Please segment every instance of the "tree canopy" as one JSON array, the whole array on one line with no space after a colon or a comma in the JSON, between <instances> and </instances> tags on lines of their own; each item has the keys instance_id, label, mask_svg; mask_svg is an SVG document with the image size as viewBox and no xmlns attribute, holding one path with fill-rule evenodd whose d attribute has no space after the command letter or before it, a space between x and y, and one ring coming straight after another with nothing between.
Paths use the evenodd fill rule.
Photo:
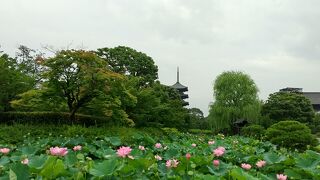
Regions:
<instances>
[{"instance_id":1,"label":"tree canopy","mask_svg":"<svg viewBox=\"0 0 320 180\"><path fill-rule=\"evenodd\" d=\"M304 123L308 123L312 122L314 115L314 113L310 100L301 94L292 92L275 92L277 93L270 94L267 101L266 102L262 107L262 114L268 116L275 122L277 122L285 120L293 120L298 121Z\"/></svg>"},{"instance_id":2,"label":"tree canopy","mask_svg":"<svg viewBox=\"0 0 320 180\"><path fill-rule=\"evenodd\" d=\"M151 57L145 54L128 47L103 48L98 50L97 52L81 50L64 50L58 51L51 57L45 58L39 57L36 51L24 46L20 46L16 58L11 58L3 56L1 60L1 67L0 71L1 77L6 84L1 84L1 87L10 84L9 88L15 88L9 98L5 99L6 103L1 103L1 109L11 108L11 110L31 112L40 111L69 112L71 120L75 120L75 113L90 115L101 117L116 125L124 125L149 126L186 128L190 125L187 121L189 115L187 110L183 106L179 95L177 91L157 81L158 75L157 73L158 69ZM12 85L20 83L20 79L24 81L30 79L28 88L21 86L17 87ZM3 94L1 90L0 100L3 101L4 94L11 90L3 88Z\"/></svg>"},{"instance_id":3,"label":"tree canopy","mask_svg":"<svg viewBox=\"0 0 320 180\"><path fill-rule=\"evenodd\" d=\"M15 68L15 60L7 55L5 54L4 54L0 56L0 111L7 111L12 110L10 103L13 99L17 98L17 95L26 91L32 88L33 88L33 79L30 77L21 72Z\"/></svg>"},{"instance_id":4,"label":"tree canopy","mask_svg":"<svg viewBox=\"0 0 320 180\"><path fill-rule=\"evenodd\" d=\"M140 83L141 85L152 84L158 77L158 67L154 63L153 59L145 54L137 51L129 47L121 46L113 48L102 48L97 50L96 54L101 58L105 60L112 71L122 74L130 76L139 77L141 78Z\"/></svg>"},{"instance_id":5,"label":"tree canopy","mask_svg":"<svg viewBox=\"0 0 320 180\"><path fill-rule=\"evenodd\" d=\"M213 104L211 105L209 114L208 119L213 129L229 129L234 126L234 122L240 119L244 119L248 121L253 121L257 120L260 112L260 103L258 99L258 89L256 85L249 75L242 72L234 71L228 71L224 72L217 77L214 83L214 88L213 88L215 100Z\"/></svg>"},{"instance_id":6,"label":"tree canopy","mask_svg":"<svg viewBox=\"0 0 320 180\"><path fill-rule=\"evenodd\" d=\"M45 79L47 79L47 87L52 90L65 99L66 102L72 117L73 117L77 110L81 107L86 105L96 97L102 93L106 93L110 90L110 85L109 81L117 79L121 79L121 75L106 69L106 64L103 60L99 58L94 54L90 52L82 51L69 50L60 52L54 57L49 59L45 62L45 66L49 68L44 75Z\"/></svg>"}]
</instances>

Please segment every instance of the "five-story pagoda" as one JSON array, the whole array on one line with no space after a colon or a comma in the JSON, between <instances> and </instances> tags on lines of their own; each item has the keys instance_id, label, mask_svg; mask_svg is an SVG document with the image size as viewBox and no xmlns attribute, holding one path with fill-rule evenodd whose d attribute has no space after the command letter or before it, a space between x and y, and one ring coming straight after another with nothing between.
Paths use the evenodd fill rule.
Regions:
<instances>
[{"instance_id":1,"label":"five-story pagoda","mask_svg":"<svg viewBox=\"0 0 320 180\"><path fill-rule=\"evenodd\" d=\"M177 81L174 85L170 86L175 89L179 92L180 96L183 101L183 106L185 106L189 105L189 102L187 102L183 99L187 99L189 97L188 94L186 94L184 93L188 91L188 87L184 86L185 85L180 84L179 79L179 68L177 68Z\"/></svg>"}]
</instances>

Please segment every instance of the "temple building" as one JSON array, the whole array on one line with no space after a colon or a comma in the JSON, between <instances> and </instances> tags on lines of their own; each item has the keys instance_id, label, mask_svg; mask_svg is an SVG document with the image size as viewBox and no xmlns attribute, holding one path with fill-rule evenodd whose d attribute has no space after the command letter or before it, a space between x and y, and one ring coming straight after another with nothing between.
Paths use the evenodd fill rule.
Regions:
<instances>
[{"instance_id":1,"label":"temple building","mask_svg":"<svg viewBox=\"0 0 320 180\"><path fill-rule=\"evenodd\" d=\"M177 68L177 81L174 85L170 86L175 89L179 92L180 96L183 101L183 106L185 106L189 105L189 102L185 101L185 99L187 99L189 97L188 94L185 93L188 92L188 87L184 86L185 85L180 84L179 79L179 68Z\"/></svg>"},{"instance_id":2,"label":"temple building","mask_svg":"<svg viewBox=\"0 0 320 180\"><path fill-rule=\"evenodd\" d=\"M316 113L320 113L320 92L303 92L302 88L294 88L286 87L288 88L280 89L280 92L291 92L300 93L304 95L304 96L310 100L314 110Z\"/></svg>"}]
</instances>

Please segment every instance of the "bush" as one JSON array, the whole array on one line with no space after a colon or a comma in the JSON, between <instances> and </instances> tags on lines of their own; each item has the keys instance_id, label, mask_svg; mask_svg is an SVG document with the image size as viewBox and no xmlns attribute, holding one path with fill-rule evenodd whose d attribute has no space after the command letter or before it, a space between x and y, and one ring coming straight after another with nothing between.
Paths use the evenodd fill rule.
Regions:
<instances>
[{"instance_id":1,"label":"bush","mask_svg":"<svg viewBox=\"0 0 320 180\"><path fill-rule=\"evenodd\" d=\"M314 118L312 122L309 124L308 125L314 135L315 134L320 133L320 114L316 113Z\"/></svg>"},{"instance_id":2,"label":"bush","mask_svg":"<svg viewBox=\"0 0 320 180\"><path fill-rule=\"evenodd\" d=\"M267 131L260 125L252 124L254 125L250 125L242 128L241 131L241 135L249 137L258 138L256 139L260 139L265 135L265 131Z\"/></svg>"},{"instance_id":3,"label":"bush","mask_svg":"<svg viewBox=\"0 0 320 180\"><path fill-rule=\"evenodd\" d=\"M72 125L72 124L88 126L114 125L115 125L115 122L114 122L108 118L104 117L91 116L89 115L76 114L75 120L71 121L69 113L57 112L4 112L0 113L0 123L11 124L17 123L30 124L41 124L68 125Z\"/></svg>"},{"instance_id":4,"label":"bush","mask_svg":"<svg viewBox=\"0 0 320 180\"><path fill-rule=\"evenodd\" d=\"M122 142L130 144L135 142L138 137L142 138L146 136L155 137L167 137L164 131L160 129L156 128L140 128L140 129L124 127L114 127L104 126L96 127L92 126L90 127L86 127L78 125L63 125L59 126L52 124L39 124L35 125L29 124L14 124L10 125L2 124L0 127L0 144L5 143L14 144L25 141L27 137L45 137L50 136L59 138L70 137L84 137L90 139L103 138L107 136L112 137L120 137Z\"/></svg>"},{"instance_id":5,"label":"bush","mask_svg":"<svg viewBox=\"0 0 320 180\"><path fill-rule=\"evenodd\" d=\"M284 147L291 149L305 150L306 149L308 145L314 145L314 138L311 134L311 130L305 125L297 121L282 121L273 125L267 129L266 134L267 139L271 141L271 143Z\"/></svg>"},{"instance_id":6,"label":"bush","mask_svg":"<svg viewBox=\"0 0 320 180\"><path fill-rule=\"evenodd\" d=\"M277 92L272 94L271 94L266 102L262 107L262 108L261 112L263 116L269 116L273 121L277 122L281 121L288 120L288 119L298 121L302 123L311 123L314 117L314 111L311 104L310 100L303 95L299 93L281 92Z\"/></svg>"},{"instance_id":7,"label":"bush","mask_svg":"<svg viewBox=\"0 0 320 180\"><path fill-rule=\"evenodd\" d=\"M211 135L215 134L212 130L208 130L198 129L189 129L188 132L194 134L204 134Z\"/></svg>"}]
</instances>

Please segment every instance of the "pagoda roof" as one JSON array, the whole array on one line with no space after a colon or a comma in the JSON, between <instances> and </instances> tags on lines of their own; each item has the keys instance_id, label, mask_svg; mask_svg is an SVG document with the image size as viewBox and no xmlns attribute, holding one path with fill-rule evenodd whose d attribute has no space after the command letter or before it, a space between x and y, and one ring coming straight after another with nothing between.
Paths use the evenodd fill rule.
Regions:
<instances>
[{"instance_id":1,"label":"pagoda roof","mask_svg":"<svg viewBox=\"0 0 320 180\"><path fill-rule=\"evenodd\" d=\"M171 86L172 88L180 90L184 90L187 91L188 89L189 88L183 85L178 82L175 83L175 84Z\"/></svg>"},{"instance_id":2,"label":"pagoda roof","mask_svg":"<svg viewBox=\"0 0 320 180\"><path fill-rule=\"evenodd\" d=\"M310 99L311 103L311 104L316 105L316 104L320 104L320 92L303 92L303 95L309 99Z\"/></svg>"}]
</instances>

